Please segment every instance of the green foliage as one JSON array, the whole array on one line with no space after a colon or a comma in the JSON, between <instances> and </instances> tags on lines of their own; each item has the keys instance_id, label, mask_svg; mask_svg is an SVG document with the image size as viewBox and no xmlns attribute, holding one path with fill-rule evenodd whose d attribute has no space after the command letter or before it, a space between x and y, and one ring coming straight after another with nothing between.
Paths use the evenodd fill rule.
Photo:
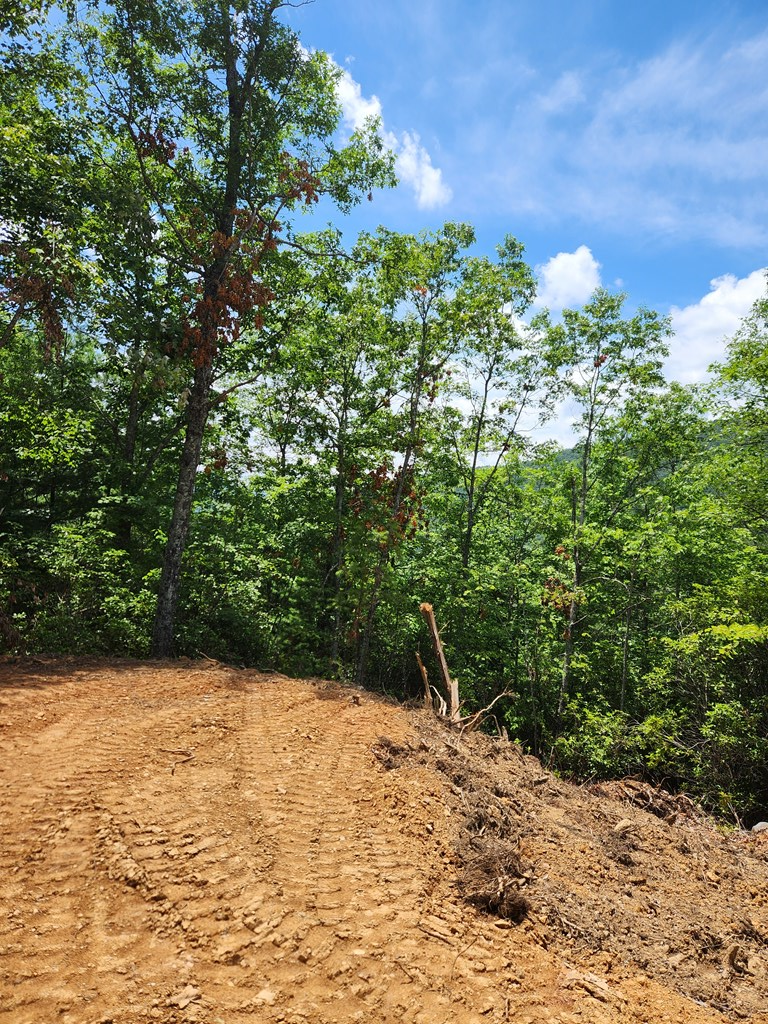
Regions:
<instances>
[{"instance_id":1,"label":"green foliage","mask_svg":"<svg viewBox=\"0 0 768 1024\"><path fill-rule=\"evenodd\" d=\"M704 793L710 803L718 812L758 817L764 814L765 795L768 784L768 703L764 697L759 703L748 706L738 701L714 704L709 708L701 728L702 756L697 767L697 788Z\"/></svg>"},{"instance_id":2,"label":"green foliage","mask_svg":"<svg viewBox=\"0 0 768 1024\"><path fill-rule=\"evenodd\" d=\"M562 725L563 733L555 738L552 744L552 763L562 773L584 779L605 779L625 776L632 773L637 765L626 714L614 710L605 702L587 702L583 697L577 696L569 700Z\"/></svg>"},{"instance_id":3,"label":"green foliage","mask_svg":"<svg viewBox=\"0 0 768 1024\"><path fill-rule=\"evenodd\" d=\"M0 24L0 473L0 640L5 648L146 655L154 638L153 607L164 592L179 600L170 634L178 652L291 671L355 679L401 697L421 692L416 649L438 680L418 604L434 604L451 668L469 712L512 690L495 709L515 738L569 776L602 779L630 773L696 793L718 814L768 815L768 459L767 299L760 300L735 337L709 391L664 384L661 371L669 325L650 310L627 311L625 297L598 291L584 307L523 322L535 284L519 241L507 236L492 259L473 256L474 229L455 222L419 235L380 228L343 253L339 227L301 237L292 215L325 195L343 211L372 188L392 182L392 164L373 121L347 140L338 135L337 67L325 54L303 51L272 0L92 3L57 34L44 20L47 4L23 4ZM566 395L580 410L575 450L533 445L528 436Z\"/></svg>"},{"instance_id":4,"label":"green foliage","mask_svg":"<svg viewBox=\"0 0 768 1024\"><path fill-rule=\"evenodd\" d=\"M113 547L113 537L103 524L101 514L91 513L76 524L61 525L54 529L48 543L39 545L37 552L45 558L45 579L35 588L33 607L28 613L25 644L32 650L133 655L147 655L154 598L151 588L135 580L127 552Z\"/></svg>"}]
</instances>

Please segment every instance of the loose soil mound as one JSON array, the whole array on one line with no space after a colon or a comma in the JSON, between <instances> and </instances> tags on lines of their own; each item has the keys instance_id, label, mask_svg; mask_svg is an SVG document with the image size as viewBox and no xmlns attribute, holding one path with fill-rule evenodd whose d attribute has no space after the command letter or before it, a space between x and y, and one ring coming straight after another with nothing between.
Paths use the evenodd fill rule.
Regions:
<instances>
[{"instance_id":1,"label":"loose soil mound","mask_svg":"<svg viewBox=\"0 0 768 1024\"><path fill-rule=\"evenodd\" d=\"M409 712L349 688L198 663L162 664L57 660L0 664L0 699L0 1023L5 1024L182 1024L412 1022L416 1024L716 1022L740 1019L768 1023L768 839L719 833L683 804L670 807L645 792L651 810L640 809L633 786L593 792L558 781L513 746L478 736L459 738L423 712Z\"/></svg>"}]
</instances>

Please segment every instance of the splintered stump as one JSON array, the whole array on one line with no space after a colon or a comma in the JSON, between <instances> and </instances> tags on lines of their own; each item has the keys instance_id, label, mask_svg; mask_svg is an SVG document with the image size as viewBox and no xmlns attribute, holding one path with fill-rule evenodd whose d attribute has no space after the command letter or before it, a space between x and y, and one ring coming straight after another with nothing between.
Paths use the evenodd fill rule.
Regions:
<instances>
[{"instance_id":1,"label":"splintered stump","mask_svg":"<svg viewBox=\"0 0 768 1024\"><path fill-rule=\"evenodd\" d=\"M449 696L449 717L451 721L456 723L460 722L458 683L451 678L436 622L432 605L428 603L421 603L420 611L429 626L435 653L445 689Z\"/></svg>"},{"instance_id":2,"label":"splintered stump","mask_svg":"<svg viewBox=\"0 0 768 1024\"><path fill-rule=\"evenodd\" d=\"M424 706L428 709L432 707L432 699L427 671L419 652L417 651L415 655L421 674L424 687Z\"/></svg>"}]
</instances>

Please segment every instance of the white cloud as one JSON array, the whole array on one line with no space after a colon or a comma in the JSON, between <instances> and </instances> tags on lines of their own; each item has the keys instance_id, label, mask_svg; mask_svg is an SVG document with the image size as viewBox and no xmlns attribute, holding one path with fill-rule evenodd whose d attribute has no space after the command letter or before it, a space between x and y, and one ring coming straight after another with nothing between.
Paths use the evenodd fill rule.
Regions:
<instances>
[{"instance_id":1,"label":"white cloud","mask_svg":"<svg viewBox=\"0 0 768 1024\"><path fill-rule=\"evenodd\" d=\"M698 302L682 308L673 306L670 311L674 333L670 346L670 355L666 367L666 375L685 384L702 381L706 378L709 365L724 356L727 341L736 331L756 300L766 293L766 270L761 268L740 279L731 274L726 274L711 281L710 291Z\"/></svg>"},{"instance_id":2,"label":"white cloud","mask_svg":"<svg viewBox=\"0 0 768 1024\"><path fill-rule=\"evenodd\" d=\"M353 79L349 71L344 70L337 84L337 95L342 108L342 113L345 125L352 130L361 128L367 119L373 117L382 118L382 108L378 97L374 95L369 98L363 97L361 85Z\"/></svg>"},{"instance_id":3,"label":"white cloud","mask_svg":"<svg viewBox=\"0 0 768 1024\"><path fill-rule=\"evenodd\" d=\"M391 131L383 130L384 143L396 154L396 172L401 180L412 188L419 209L429 209L446 205L453 197L452 189L444 182L441 168L433 166L431 156L415 132L404 131L398 136ZM376 94L369 98L363 97L361 85L344 69L336 87L345 125L350 130L361 128L370 117L380 118L383 126L382 105Z\"/></svg>"},{"instance_id":4,"label":"white cloud","mask_svg":"<svg viewBox=\"0 0 768 1024\"><path fill-rule=\"evenodd\" d=\"M463 191L503 198L505 213L535 215L539 221L561 223L565 216L601 224L614 231L665 238L700 239L741 249L768 245L768 182L765 154L768 149L768 94L764 71L768 53L768 30L746 42L722 35L684 39L645 60L622 62L606 52L543 85L543 71L505 108L511 112L504 127L487 116L472 127L480 143L471 150L478 162Z\"/></svg>"},{"instance_id":5,"label":"white cloud","mask_svg":"<svg viewBox=\"0 0 768 1024\"><path fill-rule=\"evenodd\" d=\"M417 205L420 209L429 209L445 205L452 199L452 191L443 180L441 170L433 166L429 153L421 143L419 136L415 133L403 132L399 141L390 135L395 144L391 146L396 154L396 174L414 189Z\"/></svg>"},{"instance_id":6,"label":"white cloud","mask_svg":"<svg viewBox=\"0 0 768 1024\"><path fill-rule=\"evenodd\" d=\"M539 308L545 307L556 310L581 305L590 299L593 293L601 284L599 264L588 247L582 244L574 253L561 252L536 269L540 281L534 305Z\"/></svg>"}]
</instances>

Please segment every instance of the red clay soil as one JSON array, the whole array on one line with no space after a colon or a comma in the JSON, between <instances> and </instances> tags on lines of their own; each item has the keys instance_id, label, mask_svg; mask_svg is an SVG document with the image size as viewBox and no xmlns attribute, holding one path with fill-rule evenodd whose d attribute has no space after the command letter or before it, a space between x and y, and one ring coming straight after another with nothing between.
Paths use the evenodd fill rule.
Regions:
<instances>
[{"instance_id":1,"label":"red clay soil","mask_svg":"<svg viewBox=\"0 0 768 1024\"><path fill-rule=\"evenodd\" d=\"M416 1024L567 1024L663 1024L740 1020L768 1024L768 840L720 832L712 824L645 793L652 812L639 808L630 786L591 791L558 781L509 743L452 733L426 712L409 711L345 687L192 662L152 663L31 659L0 662L0 1020L4 1024L182 1024L335 1024L406 1021Z\"/></svg>"}]
</instances>

